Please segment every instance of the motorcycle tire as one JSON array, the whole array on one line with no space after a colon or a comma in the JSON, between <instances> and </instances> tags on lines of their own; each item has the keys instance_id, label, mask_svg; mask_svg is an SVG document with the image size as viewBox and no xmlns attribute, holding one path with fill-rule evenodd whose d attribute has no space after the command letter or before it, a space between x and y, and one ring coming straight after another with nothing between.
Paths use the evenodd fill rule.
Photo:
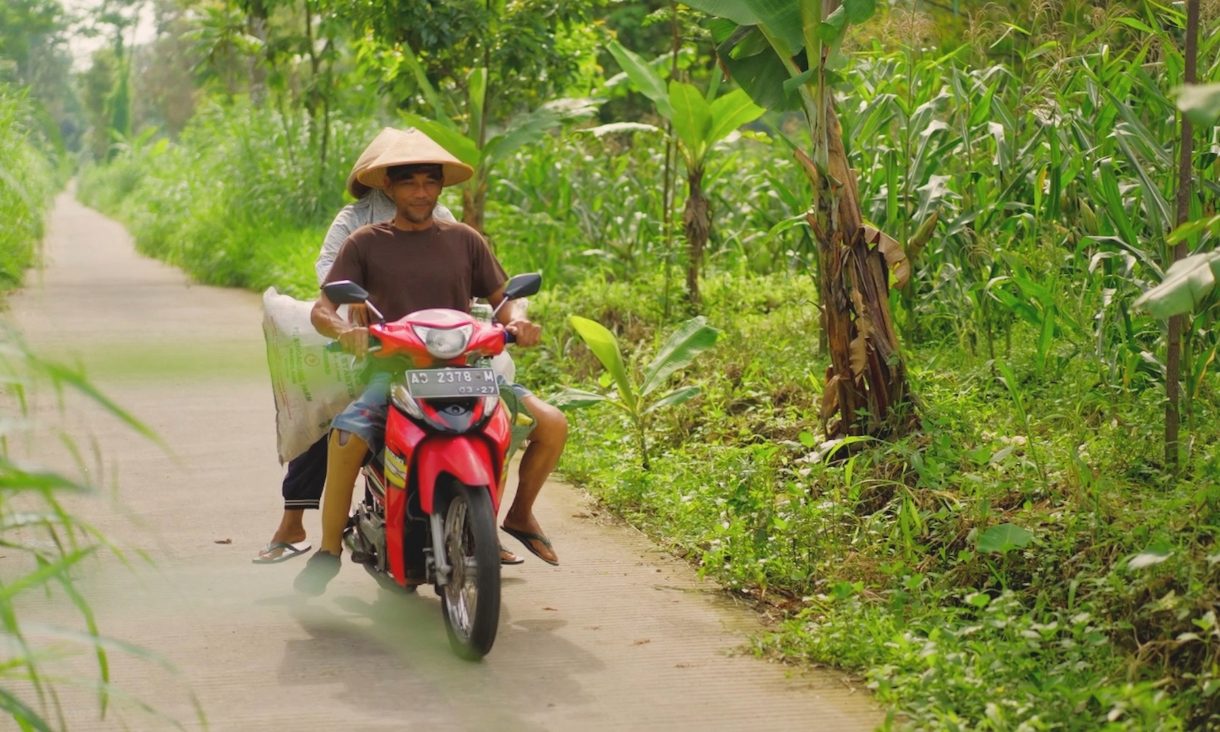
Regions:
<instances>
[{"instance_id":1,"label":"motorcycle tire","mask_svg":"<svg viewBox=\"0 0 1220 732\"><path fill-rule=\"evenodd\" d=\"M489 652L495 640L499 622L501 585L499 547L494 514L487 488L458 486L448 505L444 523L446 560L452 569L448 584L441 588L442 607L450 646L459 656L468 660L479 660Z\"/></svg>"}]
</instances>

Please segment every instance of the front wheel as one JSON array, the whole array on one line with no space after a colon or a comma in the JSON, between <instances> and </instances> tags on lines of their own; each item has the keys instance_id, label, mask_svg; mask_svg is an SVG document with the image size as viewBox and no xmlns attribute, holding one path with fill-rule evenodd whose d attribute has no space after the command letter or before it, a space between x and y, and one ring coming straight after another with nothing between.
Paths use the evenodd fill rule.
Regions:
<instances>
[{"instance_id":1,"label":"front wheel","mask_svg":"<svg viewBox=\"0 0 1220 732\"><path fill-rule=\"evenodd\" d=\"M500 609L500 574L499 545L490 497L486 488L459 486L448 506L444 527L444 548L447 562L451 568L449 582L443 587L442 602L450 645L458 655L470 660L480 659L490 651L497 633Z\"/></svg>"}]
</instances>

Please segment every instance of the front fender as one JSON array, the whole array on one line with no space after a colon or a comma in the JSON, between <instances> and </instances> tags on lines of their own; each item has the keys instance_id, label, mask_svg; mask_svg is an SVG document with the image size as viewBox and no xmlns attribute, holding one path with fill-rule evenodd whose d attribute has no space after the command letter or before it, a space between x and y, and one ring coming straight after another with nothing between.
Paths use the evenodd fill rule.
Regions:
<instances>
[{"instance_id":1,"label":"front fender","mask_svg":"<svg viewBox=\"0 0 1220 732\"><path fill-rule=\"evenodd\" d=\"M499 498L499 475L501 468L496 462L491 449L485 440L475 436L467 435L438 436L425 440L417 449L417 477L421 510L426 514L432 514L437 481L443 473L449 474L462 484L470 486L487 486L491 496L493 508L498 510Z\"/></svg>"}]
</instances>

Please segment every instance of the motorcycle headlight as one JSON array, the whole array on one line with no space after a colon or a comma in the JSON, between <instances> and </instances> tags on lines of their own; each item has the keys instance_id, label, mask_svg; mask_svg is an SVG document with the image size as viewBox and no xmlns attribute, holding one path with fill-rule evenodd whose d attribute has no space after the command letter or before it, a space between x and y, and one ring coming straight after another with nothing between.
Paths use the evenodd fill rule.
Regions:
<instances>
[{"instance_id":1,"label":"motorcycle headlight","mask_svg":"<svg viewBox=\"0 0 1220 732\"><path fill-rule=\"evenodd\" d=\"M455 358L464 352L474 329L469 324L453 328L434 328L416 325L412 326L416 334L424 343L429 353L436 358L446 360Z\"/></svg>"}]
</instances>

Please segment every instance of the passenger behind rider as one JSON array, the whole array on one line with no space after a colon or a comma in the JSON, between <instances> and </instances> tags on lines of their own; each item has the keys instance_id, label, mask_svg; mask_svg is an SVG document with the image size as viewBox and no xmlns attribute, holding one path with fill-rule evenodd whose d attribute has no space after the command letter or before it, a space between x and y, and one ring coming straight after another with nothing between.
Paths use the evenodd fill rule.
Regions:
<instances>
[{"instance_id":1,"label":"passenger behind rider","mask_svg":"<svg viewBox=\"0 0 1220 732\"><path fill-rule=\"evenodd\" d=\"M304 523L304 511L319 508L326 474L327 446L330 434L325 434L306 451L289 461L282 485L284 508L281 520L271 539L253 561L262 564L280 562L305 553L311 548ZM371 188L358 180L357 175L387 150L395 139L404 134L401 130L385 127L369 144L357 159L346 181L346 189L356 200L339 211L326 234L315 263L315 269L319 285L324 281L342 245L350 234L365 225L392 220L395 214L395 205L382 190ZM432 215L439 220L456 221L449 209L438 203ZM519 559L509 554L506 558L509 563L519 563ZM353 311L362 314L364 309Z\"/></svg>"},{"instance_id":2,"label":"passenger behind rider","mask_svg":"<svg viewBox=\"0 0 1220 732\"><path fill-rule=\"evenodd\" d=\"M352 280L368 291L370 300L390 322L419 309L445 307L469 312L471 297L486 297L494 307L502 303L507 276L485 241L475 230L463 224L437 221L432 213L444 185L452 185L468 179L474 172L421 132L412 129L357 177L365 185L384 189L397 208L393 221L363 227L346 240L326 281ZM380 449L389 397L390 374L375 370L364 393L333 421L329 442L322 514L323 534L320 547L294 582L299 591L319 595L339 570L343 531L348 519L355 482L368 451ZM550 564L558 564L558 558L533 514L533 505L543 484L556 465L566 442L567 421L561 412L517 385L510 385L535 421L520 465L517 491L501 528L518 539L530 551ZM347 352L363 357L368 349L368 328L346 322L323 292L313 307L312 320L319 333L337 340ZM498 318L524 347L538 344L541 328L526 318L520 302L512 301L499 310Z\"/></svg>"}]
</instances>

